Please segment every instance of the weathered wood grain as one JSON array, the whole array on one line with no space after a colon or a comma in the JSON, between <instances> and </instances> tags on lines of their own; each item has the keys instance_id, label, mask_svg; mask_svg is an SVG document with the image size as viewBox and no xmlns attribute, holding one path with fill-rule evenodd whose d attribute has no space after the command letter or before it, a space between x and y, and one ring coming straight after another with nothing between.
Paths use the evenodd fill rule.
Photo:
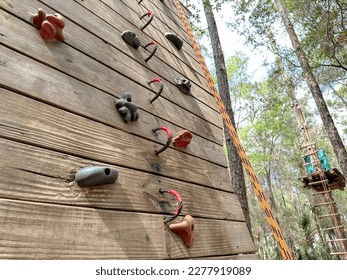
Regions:
<instances>
[{"instance_id":1,"label":"weathered wood grain","mask_svg":"<svg viewBox=\"0 0 347 280\"><path fill-rule=\"evenodd\" d=\"M204 78L203 72L198 62L194 59L196 55L192 47L187 43L188 45L184 44L180 52L170 43L166 39L163 35L165 31L166 32L171 30L175 33L180 30L175 25L171 26L168 26L161 20L162 16L158 12L155 7L149 6L148 8L143 6L144 2L139 5L135 2L131 1L122 1L102 0L101 2L108 6L110 10L111 9L128 21L137 30L139 26L144 24L144 21L139 20L139 16L143 15L148 11L154 11L154 19L149 27L144 30L144 34L147 34L154 39L158 40L159 43L166 49L173 54L187 65L187 66L192 68ZM130 11L133 11L135 16L131 17L127 16L129 13L134 14ZM182 38L184 38L184 32L181 32ZM74 1L81 2L81 0L76 0ZM146 4L148 6L148 0Z\"/></svg>"},{"instance_id":2,"label":"weathered wood grain","mask_svg":"<svg viewBox=\"0 0 347 280\"><path fill-rule=\"evenodd\" d=\"M199 77L192 77L192 79L197 79L196 83L201 84L200 78L205 79L202 69L198 62L193 58L197 56L190 45L183 45L181 51L179 51L164 37L164 33L172 29L161 22L156 10L146 8L133 1L119 1L105 0L101 1L91 0L74 0L90 10L95 14L102 15L101 18L106 19L105 16L110 15L110 11L114 11L114 15L121 17L120 21L124 24L123 28L131 29L138 33L146 35L154 39L162 47L157 51L162 53L161 59L162 58L172 66L180 67L180 72L187 75L191 73L194 75L199 74ZM142 33L139 29L144 23L145 21L138 18L149 11L154 11L154 19L150 25ZM177 27L173 26L175 30L174 33L176 33ZM181 65L183 61L184 65ZM103 10L107 13L101 11Z\"/></svg>"},{"instance_id":3,"label":"weathered wood grain","mask_svg":"<svg viewBox=\"0 0 347 280\"><path fill-rule=\"evenodd\" d=\"M211 95L209 91L208 85L205 81L206 77L205 77L201 66L197 60L195 51L191 48L189 44L185 41L180 51L176 49L172 43L165 38L164 33L167 32L172 32L176 34L180 32L176 31L181 29L174 26L170 27L164 24L157 20L154 20L153 23L154 28L147 29L145 30L150 36L154 38L158 38L162 40L163 44L167 48L173 48L172 52L184 62L195 71L188 71L184 72L185 69L182 70L181 73L187 73L186 77L192 79L190 80L195 81L194 78L196 78L202 87L202 89L205 89L207 94ZM139 14L144 14L149 8L140 6L142 10ZM187 44L190 51L186 52L182 51ZM162 16L158 10L159 15L155 18ZM151 2L146 2L147 7ZM109 2L113 0L102 0ZM196 77L196 73L200 74ZM155 10L154 8L150 10ZM201 80L203 83L202 85Z\"/></svg>"},{"instance_id":4,"label":"weathered wood grain","mask_svg":"<svg viewBox=\"0 0 347 280\"><path fill-rule=\"evenodd\" d=\"M182 22L180 19L179 13L177 9L176 8L175 3L172 1L161 1L158 3L157 4L155 0L148 0L151 1L155 6L155 4L163 11L168 14L168 17L173 21L178 23L184 31L185 30Z\"/></svg>"},{"instance_id":5,"label":"weathered wood grain","mask_svg":"<svg viewBox=\"0 0 347 280\"><path fill-rule=\"evenodd\" d=\"M158 9L156 5L152 5L150 1L143 2L139 5L135 2L126 1L120 0L122 1L117 1L122 3L130 8L136 13L148 11L153 11L155 17L155 21L153 21L152 26L161 34L168 31L171 31L180 36L184 41L181 51L182 51L190 57L192 61L188 64L192 67L203 76L203 72L199 68L201 68L195 59L196 56L194 50L190 44L189 40L185 32L175 24L172 24L172 22L167 23L167 16ZM111 7L114 5L110 4L116 1L107 0L100 0ZM177 51L175 47L171 50L177 55ZM149 32L154 29L150 28L148 30ZM197 65L200 67L194 67Z\"/></svg>"},{"instance_id":6,"label":"weathered wood grain","mask_svg":"<svg viewBox=\"0 0 347 280\"><path fill-rule=\"evenodd\" d=\"M162 16L161 19L170 23L166 23L171 26L171 25L175 25L179 27L182 31L182 33L185 33L186 35L185 39L190 43L189 37L187 35L182 21L180 17L173 1L168 1L168 3L165 2L167 1L158 1L160 2L149 0L145 2L147 3L148 2L153 6L157 8Z\"/></svg>"},{"instance_id":7,"label":"weathered wood grain","mask_svg":"<svg viewBox=\"0 0 347 280\"><path fill-rule=\"evenodd\" d=\"M0 68L0 74L3 79L0 83L9 88L15 89L26 95L43 101L63 109L89 118L145 138L161 143L165 143L166 139L165 133L159 133L157 137L151 130L164 124L171 130L174 136L182 128L167 122L140 109L140 119L135 123L126 124L115 109L114 102L116 100L113 96L91 87L69 77L57 71L12 51L0 46L1 51L0 56L0 60L3 67ZM194 138L190 145L185 149L179 149L183 152L203 158L227 167L223 147L194 134ZM142 99L145 106L150 103L141 93L132 95L136 103ZM152 110L158 116L164 115L171 117L168 113L165 114L165 107L161 106L163 113L157 110L158 107ZM199 128L201 134L204 130L203 128ZM204 131L208 134L208 129ZM116 95L120 96L121 92Z\"/></svg>"},{"instance_id":8,"label":"weathered wood grain","mask_svg":"<svg viewBox=\"0 0 347 280\"><path fill-rule=\"evenodd\" d=\"M249 236L243 234L247 230L244 222L221 221L206 219L196 218L195 239L193 246L187 249L180 238L174 234L163 224L161 215L143 214L75 207L70 207L37 203L31 203L4 199L0 199L0 236L0 259L15 259L162 259L189 258L215 254L235 254L243 252L254 252L254 246Z\"/></svg>"},{"instance_id":9,"label":"weathered wood grain","mask_svg":"<svg viewBox=\"0 0 347 280\"><path fill-rule=\"evenodd\" d=\"M95 86L110 93L116 92L125 92L130 90L136 92L142 93L144 89L134 82L130 81L125 77L116 73L109 68L64 44L53 44L46 46L44 42L37 36L35 29L21 21L2 11L0 15L4 23L0 28L2 35L0 41L13 48L24 51L27 55L31 56L55 67L66 73ZM202 119L190 114L178 106L173 105L165 99L160 98L152 105L149 103L150 97L140 93L138 103L144 109L172 122L188 128L198 134L202 132L201 127L209 127L216 132L218 138L210 139L221 144L221 136L220 129L210 125ZM127 70L126 63L122 57L118 58L118 54L110 51L104 55L104 61L110 61L110 55L112 58L112 64L117 65L121 62ZM207 118L217 120L218 115L208 114L213 111L204 106L202 109L206 112ZM200 115L206 114L201 111L198 103L192 103L193 99L191 97L189 106L196 108L196 111L200 110ZM145 77L148 81L150 76L142 77L143 84L147 84ZM129 76L139 75L136 72L129 72ZM194 126L199 128L194 131ZM182 93L176 92L182 97Z\"/></svg>"},{"instance_id":10,"label":"weathered wood grain","mask_svg":"<svg viewBox=\"0 0 347 280\"><path fill-rule=\"evenodd\" d=\"M137 51L131 51L120 38L119 32L119 40L114 40L116 31L109 26L107 36L110 40L110 44L105 44L104 40L90 33L66 19L67 23L66 35L68 44L86 54L99 62L113 70L117 72L125 78L120 77L121 81L125 79L128 91L129 85L129 81L135 91L146 92L151 90L154 93L157 89L153 86L149 86L147 81L159 75L151 71L144 64L143 54ZM218 113L203 103L192 97L182 94L177 87L164 79L165 89L162 95L164 98L202 118L221 127L221 121ZM20 16L24 20L29 21L30 17L27 12L35 13L36 5L34 1L5 0L1 5L10 12ZM30 36L36 46L34 54L40 54L40 52L48 52L51 56L58 55L54 53L54 49L64 48L65 44L45 44L37 34L36 29L27 29L27 36ZM5 42L10 38L17 41L15 46L21 43L27 44L25 37L19 35L24 32L24 26L9 17L6 21L4 18L4 25L10 21L15 26L2 26L2 30L5 34L7 28L13 28L12 32L19 32L18 39L13 34L1 39ZM72 59L64 62L70 62L68 69L72 68L77 62ZM85 20L84 24L88 27L89 22L83 17L81 20ZM49 12L54 12L45 6L41 6ZM130 59L127 55L132 55L134 60ZM99 27L94 27L96 34ZM117 45L118 49L112 46L113 43ZM142 62L143 64L136 63L136 60ZM68 55L68 51L63 54ZM105 86L109 84L108 81ZM21 49L26 50L26 48Z\"/></svg>"},{"instance_id":11,"label":"weathered wood grain","mask_svg":"<svg viewBox=\"0 0 347 280\"><path fill-rule=\"evenodd\" d=\"M184 50L178 52L163 36L164 31L173 30L187 40L187 36L172 4L152 1L139 6L135 1L87 0L56 1L52 0L2 0L0 4L0 202L0 258L21 259L253 259L255 248L244 221L242 210L231 186L222 144L221 119L189 42L185 42ZM186 214L193 215L196 221L196 238L192 248L187 249L180 238L169 230L162 222L163 216L172 210L176 199L158 193L160 187L175 189L181 193L185 205L177 223ZM44 42L30 23L30 12L35 13L40 6L50 13L59 12L66 17L65 42ZM141 48L135 52L121 40L120 33L125 29L137 28L141 23L138 16L149 8L159 13L150 27L139 35L142 42L154 39L160 43L160 50L148 64L143 61L148 52ZM98 187L80 188L74 180L74 175L80 168L92 165L110 165L119 171L119 178L115 183ZM165 133L154 136L152 129L161 125L167 125L174 133L182 129L190 129L194 134L193 141L186 151L171 147L158 157L154 153L166 140ZM141 115L137 122L125 124L114 107L114 102L126 91L131 91ZM193 81L192 96L183 95L174 85L173 79L182 74ZM155 94L156 85L148 86L147 81L158 76L163 78L166 86L163 95L152 105L148 102Z\"/></svg>"},{"instance_id":12,"label":"weathered wood grain","mask_svg":"<svg viewBox=\"0 0 347 280\"><path fill-rule=\"evenodd\" d=\"M139 4L148 10L154 11L156 16L160 21L161 25L168 29L172 30L184 40L184 44L188 44L187 45L184 50L194 59L195 59L195 53L188 36L185 31L184 28L181 28L179 22L174 22L172 18L173 18L171 14L172 12L167 13L159 8L160 4L156 4L151 2L152 1L147 1ZM122 0L120 1L124 2L126 1ZM197 59L196 62L198 62Z\"/></svg>"},{"instance_id":13,"label":"weathered wood grain","mask_svg":"<svg viewBox=\"0 0 347 280\"><path fill-rule=\"evenodd\" d=\"M25 143L31 144L66 153L95 160L153 173L215 188L230 191L229 173L226 168L175 150L170 148L158 157L154 151L163 146L144 139L96 122L11 92L0 89L2 100L0 107L0 111L4 113L0 114L0 136Z\"/></svg>"},{"instance_id":14,"label":"weathered wood grain","mask_svg":"<svg viewBox=\"0 0 347 280\"><path fill-rule=\"evenodd\" d=\"M54 9L71 20L73 20L82 25L86 28L102 37L106 41L112 44L115 39L115 35L120 33L127 29L135 27L136 26L131 27L129 22L120 17L106 6L101 6L104 4L101 1L91 2L96 0L88 0L81 2L82 6L72 0L67 1L63 3L52 0L42 0L42 2ZM200 95L206 95L205 98L213 98L207 90L208 86L206 79L199 75L191 69L189 69L185 63L181 63L175 56L168 52L162 57L158 51L158 56L155 56L146 63L154 72L155 69L159 70L159 74L174 85L174 79L182 76L182 73L190 79L194 87L201 88ZM142 23L139 23L136 27L139 38L144 44L153 40L141 32L139 28ZM137 14L132 14L130 8L128 17L135 21L139 19ZM92 13L83 7L89 3L88 8L95 13ZM76 16L77 13L85 15L84 19ZM109 28L110 32L100 32L100 30L108 30ZM160 48L161 51L166 51L166 48ZM148 52L145 52L144 57L148 56ZM184 73L178 72L183 70L181 69L184 69ZM90 24L86 25L86 20ZM158 37L153 39L157 41Z\"/></svg>"},{"instance_id":15,"label":"weathered wood grain","mask_svg":"<svg viewBox=\"0 0 347 280\"><path fill-rule=\"evenodd\" d=\"M88 207L120 210L136 212L158 213L173 213L176 200L170 195L159 194L159 188L173 189L179 192L183 199L184 205L181 215L189 214L195 217L201 217L225 220L245 221L238 199L234 193L225 192L187 183L180 181L163 177L153 174L112 165L106 165L116 168L120 174L117 181L113 184L88 188L79 186L75 181L74 176L79 169L88 166L106 166L103 163L45 149L0 138L0 197L10 199Z\"/></svg>"}]
</instances>

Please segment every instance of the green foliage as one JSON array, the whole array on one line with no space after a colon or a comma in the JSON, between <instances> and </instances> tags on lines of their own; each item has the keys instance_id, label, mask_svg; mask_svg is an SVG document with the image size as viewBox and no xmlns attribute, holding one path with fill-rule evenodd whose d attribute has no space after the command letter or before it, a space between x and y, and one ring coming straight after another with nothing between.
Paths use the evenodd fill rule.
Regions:
<instances>
[{"instance_id":1,"label":"green foliage","mask_svg":"<svg viewBox=\"0 0 347 280\"><path fill-rule=\"evenodd\" d=\"M227 59L227 69L232 100L237 105L235 113L241 121L239 122L238 133L254 168L258 173L258 178L268 196L270 195L267 177L270 173L270 181L277 210L275 214L278 218L296 259L330 259L325 246L319 238L315 221L308 201L309 191L303 189L300 180L302 170L301 153L300 155L301 136L289 98L285 92L286 86L275 71L270 71L269 76L262 82L252 82L252 78L247 71L249 60L244 54L238 53ZM248 188L248 197L250 208L253 235L261 257L267 259L281 259L276 244L267 225L266 220L253 189ZM315 110L308 105L309 99L302 99L302 105L310 109L307 113L308 119L317 137L318 146L326 151L332 163L336 163L333 158L333 151L321 126L315 124ZM337 197L337 203L344 196L341 191L341 198ZM341 210L347 214L347 209L343 206Z\"/></svg>"},{"instance_id":2,"label":"green foliage","mask_svg":"<svg viewBox=\"0 0 347 280\"><path fill-rule=\"evenodd\" d=\"M275 215L277 217L287 241L296 259L331 259L326 246L321 240L317 229L317 225L308 198L312 194L310 190L303 189L300 179L303 171L300 150L302 139L289 98L286 93L288 82L283 79L282 73L277 64L269 64L263 81L255 83L248 70L250 60L244 53L237 53L227 59L226 63L231 97L239 136L268 198L272 196L276 208ZM331 112L347 142L347 122L346 117L347 101L346 72L344 68L346 64L347 37L346 22L342 24L342 13L339 4L346 12L347 4L345 0L318 1L296 0L288 0L283 2L289 11L305 52L321 86ZM284 63L285 71L293 81L295 92L299 97L310 127L316 139L317 147L325 149L332 167L338 167L332 148L319 118L314 102L309 98L303 75L294 53L281 36L287 36L281 24L281 20L274 7L272 0L249 1L245 0L235 1L219 0L210 2L219 10L227 1L233 9L234 19L230 26L244 36L249 44L254 46L256 52L260 46L271 48L265 31L268 26L273 27L276 38L280 42L279 53ZM248 193L253 236L261 258L268 259L280 259L280 255L275 241L267 224L266 219L253 190L249 184ZM334 197L342 217L346 220L347 216L346 191L335 191Z\"/></svg>"}]
</instances>

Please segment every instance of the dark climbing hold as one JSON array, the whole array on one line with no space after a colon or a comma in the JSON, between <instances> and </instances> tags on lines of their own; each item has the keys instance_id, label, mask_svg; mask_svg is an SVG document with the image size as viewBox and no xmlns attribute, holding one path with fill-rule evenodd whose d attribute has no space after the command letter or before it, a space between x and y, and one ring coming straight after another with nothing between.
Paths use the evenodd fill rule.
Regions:
<instances>
[{"instance_id":1,"label":"dark climbing hold","mask_svg":"<svg viewBox=\"0 0 347 280\"><path fill-rule=\"evenodd\" d=\"M75 175L75 180L78 184L79 186L84 187L88 187L98 185L110 184L115 182L117 180L118 176L118 171L115 169L110 167L100 166L93 166L89 167L86 167L79 170Z\"/></svg>"},{"instance_id":2,"label":"dark climbing hold","mask_svg":"<svg viewBox=\"0 0 347 280\"><path fill-rule=\"evenodd\" d=\"M160 89L159 90L155 96L150 100L150 103L153 103L161 94L164 88L164 84L163 84L161 79L160 78L156 78L150 81L148 81L148 83L149 85L153 83L161 83Z\"/></svg>"},{"instance_id":3,"label":"dark climbing hold","mask_svg":"<svg viewBox=\"0 0 347 280\"><path fill-rule=\"evenodd\" d=\"M183 93L188 94L190 93L191 85L190 81L188 79L184 78L178 78L174 80L176 81L175 82L177 86Z\"/></svg>"},{"instance_id":4,"label":"dark climbing hold","mask_svg":"<svg viewBox=\"0 0 347 280\"><path fill-rule=\"evenodd\" d=\"M139 29L142 31L151 23L154 17L154 15L152 11L148 11L148 12L141 16L140 17L141 20L145 17L147 16L149 18L148 21Z\"/></svg>"},{"instance_id":5,"label":"dark climbing hold","mask_svg":"<svg viewBox=\"0 0 347 280\"><path fill-rule=\"evenodd\" d=\"M158 155L164 151L168 148L171 142L172 138L170 130L167 127L163 126L159 126L161 127L151 130L155 133L157 131L161 130L166 132L167 134L168 139L167 140L166 144L160 149L159 150L155 150L155 154Z\"/></svg>"},{"instance_id":6,"label":"dark climbing hold","mask_svg":"<svg viewBox=\"0 0 347 280\"><path fill-rule=\"evenodd\" d=\"M122 32L121 36L124 41L128 44L136 49L138 49L140 47L141 43L139 39L135 33L129 30L126 30Z\"/></svg>"},{"instance_id":7,"label":"dark climbing hold","mask_svg":"<svg viewBox=\"0 0 347 280\"><path fill-rule=\"evenodd\" d=\"M183 202L181 196L177 191L170 189L168 190L164 189L160 188L162 189L159 189L159 192L163 194L166 193L168 193L172 195L176 198L178 204L177 205L175 211L176 212L172 215L164 218L163 221L165 224L174 220L181 212L183 208Z\"/></svg>"},{"instance_id":8,"label":"dark climbing hold","mask_svg":"<svg viewBox=\"0 0 347 280\"><path fill-rule=\"evenodd\" d=\"M144 46L145 49L147 50L148 47L152 45L153 46L155 47L153 49L149 56L145 59L145 62L149 61L154 55L156 53L157 49L157 43L153 41L149 43Z\"/></svg>"},{"instance_id":9,"label":"dark climbing hold","mask_svg":"<svg viewBox=\"0 0 347 280\"><path fill-rule=\"evenodd\" d=\"M173 33L167 32L164 34L167 39L173 43L178 50L180 50L182 48L183 44L183 40L177 35Z\"/></svg>"},{"instance_id":10,"label":"dark climbing hold","mask_svg":"<svg viewBox=\"0 0 347 280\"><path fill-rule=\"evenodd\" d=\"M185 131L180 131L172 140L173 145L176 147L186 148L190 143L192 139L192 133L188 130L183 130Z\"/></svg>"},{"instance_id":11,"label":"dark climbing hold","mask_svg":"<svg viewBox=\"0 0 347 280\"><path fill-rule=\"evenodd\" d=\"M179 235L182 239L187 247L190 248L192 245L194 241L194 236L195 222L192 216L188 215L186 215L182 221L182 222L175 224L170 224L169 229L170 227L170 230Z\"/></svg>"},{"instance_id":12,"label":"dark climbing hold","mask_svg":"<svg viewBox=\"0 0 347 280\"><path fill-rule=\"evenodd\" d=\"M137 111L138 107L132 102L131 94L127 92L122 95L124 96L117 101L115 101L115 105L117 109L124 121L125 122L127 123L131 121L136 121L139 119L139 115Z\"/></svg>"},{"instance_id":13,"label":"dark climbing hold","mask_svg":"<svg viewBox=\"0 0 347 280\"><path fill-rule=\"evenodd\" d=\"M40 34L43 39L47 41L50 41L55 39L60 41L64 41L65 39L63 32L63 29L65 25L65 23L64 19L62 15L58 14L51 15L51 14L47 15L43 9L39 8L38 13L32 16L32 21L34 25L40 29Z\"/></svg>"}]
</instances>

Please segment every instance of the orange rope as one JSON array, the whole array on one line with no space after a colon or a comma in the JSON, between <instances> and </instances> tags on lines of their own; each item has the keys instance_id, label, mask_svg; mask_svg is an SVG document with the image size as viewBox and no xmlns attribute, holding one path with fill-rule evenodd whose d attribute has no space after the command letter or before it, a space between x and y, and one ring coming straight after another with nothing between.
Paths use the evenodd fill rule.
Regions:
<instances>
[{"instance_id":1,"label":"orange rope","mask_svg":"<svg viewBox=\"0 0 347 280\"><path fill-rule=\"evenodd\" d=\"M266 216L267 221L271 229L283 259L289 260L293 259L292 255L284 239L283 235L279 226L273 215L271 208L266 198L264 191L257 178L255 171L254 171L242 145L223 103L219 94L215 87L214 83L210 74L198 45L194 37L192 30L181 6L178 0L175 0L175 4L183 23L187 33L190 39L208 83L210 90L216 101L220 111L226 127L227 127L234 144L237 150L249 179L262 208Z\"/></svg>"}]
</instances>

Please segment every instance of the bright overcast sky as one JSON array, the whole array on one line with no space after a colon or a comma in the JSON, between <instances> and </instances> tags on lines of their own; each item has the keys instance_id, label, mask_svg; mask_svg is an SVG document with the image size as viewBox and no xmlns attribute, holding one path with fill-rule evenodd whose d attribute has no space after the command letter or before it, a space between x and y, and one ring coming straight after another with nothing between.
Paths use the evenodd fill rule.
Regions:
<instances>
[{"instance_id":1,"label":"bright overcast sky","mask_svg":"<svg viewBox=\"0 0 347 280\"><path fill-rule=\"evenodd\" d=\"M274 60L274 55L270 52L265 52L259 55L259 50L254 50L251 47L245 46L243 38L239 36L236 32L232 32L230 28L226 26L226 22L232 22L232 10L229 4L224 4L222 8L219 12L214 11L215 18L216 20L223 51L224 53L225 59L235 54L237 51L242 52L247 55L250 59L249 68L249 72L253 74L255 80L261 80L266 72L266 68L262 67L262 62L264 62L265 58L268 60ZM203 10L202 0L191 0L191 3L195 4L197 8L201 11L200 15L202 28L207 28L207 24Z\"/></svg>"}]
</instances>

